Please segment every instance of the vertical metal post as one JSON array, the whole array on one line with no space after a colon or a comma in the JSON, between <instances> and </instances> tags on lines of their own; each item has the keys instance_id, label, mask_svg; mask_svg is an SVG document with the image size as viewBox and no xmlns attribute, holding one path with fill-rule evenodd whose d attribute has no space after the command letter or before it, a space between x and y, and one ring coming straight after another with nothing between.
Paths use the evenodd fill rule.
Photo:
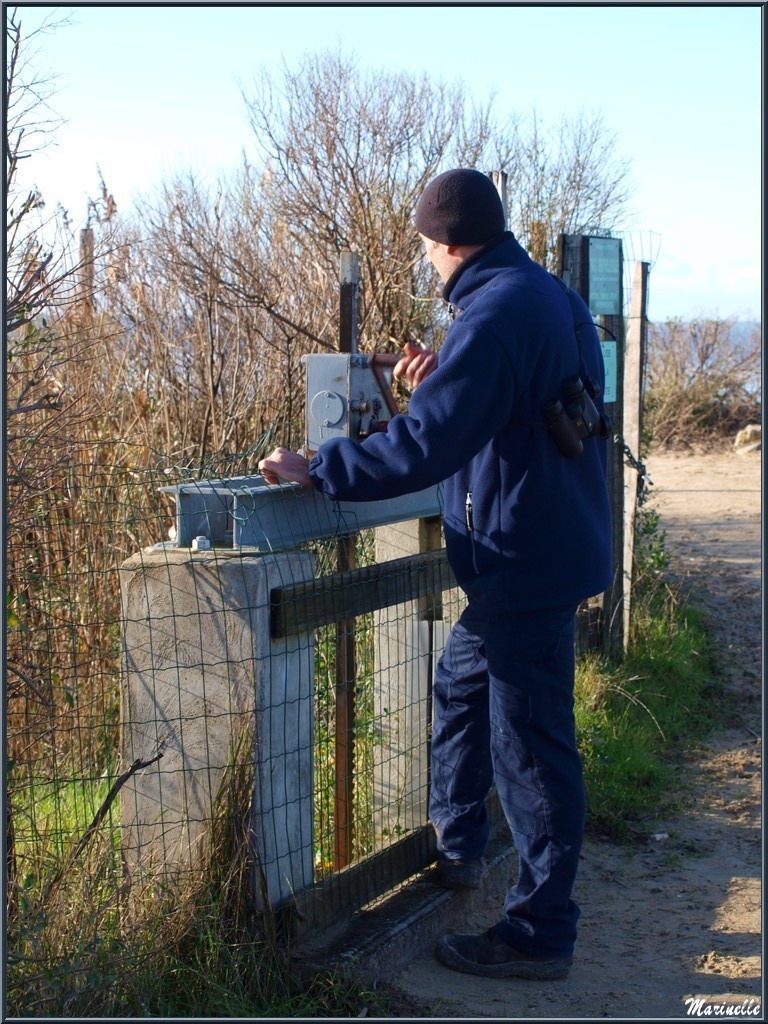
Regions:
<instances>
[{"instance_id":1,"label":"vertical metal post","mask_svg":"<svg viewBox=\"0 0 768 1024\"><path fill-rule=\"evenodd\" d=\"M339 620L336 627L335 758L334 825L334 842L333 865L336 872L352 861L354 810L355 701L356 668L355 645L355 619ZM358 351L359 325L359 292L360 282L359 259L356 253L343 252L340 261L340 294L339 351L353 353ZM352 535L341 539L337 546L338 567L341 572L356 568L356 537Z\"/></svg>"},{"instance_id":2,"label":"vertical metal post","mask_svg":"<svg viewBox=\"0 0 768 1024\"><path fill-rule=\"evenodd\" d=\"M630 309L626 338L624 381L624 424L623 435L626 443L635 456L639 458L642 435L642 395L647 329L647 311L649 262L636 261L634 268ZM623 634L625 651L628 643L630 629L634 555L634 539L638 484L637 471L625 463L624 468L624 498L625 502L623 571L624 575L624 619Z\"/></svg>"},{"instance_id":3,"label":"vertical metal post","mask_svg":"<svg viewBox=\"0 0 768 1024\"><path fill-rule=\"evenodd\" d=\"M340 305L339 328L339 352L353 353L358 351L359 323L360 264L358 254L350 252L342 252L340 258Z\"/></svg>"},{"instance_id":4,"label":"vertical metal post","mask_svg":"<svg viewBox=\"0 0 768 1024\"><path fill-rule=\"evenodd\" d=\"M443 620L443 594L432 594L429 599L420 601L419 620L427 622L428 635L427 642L427 676L426 711L425 716L430 738L432 733L433 707L433 684L435 641L435 620ZM442 521L440 516L419 519L419 551L438 551L442 546ZM429 816L428 804L431 779L431 761L427 759L426 805L424 809L425 821Z\"/></svg>"},{"instance_id":5,"label":"vertical metal post","mask_svg":"<svg viewBox=\"0 0 768 1024\"><path fill-rule=\"evenodd\" d=\"M507 172L500 170L491 172L490 176L499 194L502 204L504 215L504 220L505 228L508 228L508 206L507 183L508 177Z\"/></svg>"}]
</instances>

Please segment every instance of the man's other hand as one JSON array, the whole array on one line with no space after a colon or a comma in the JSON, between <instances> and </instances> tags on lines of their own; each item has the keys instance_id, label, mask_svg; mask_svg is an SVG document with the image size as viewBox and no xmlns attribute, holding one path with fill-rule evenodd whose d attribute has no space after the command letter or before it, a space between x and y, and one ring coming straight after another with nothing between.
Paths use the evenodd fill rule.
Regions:
<instances>
[{"instance_id":1,"label":"man's other hand","mask_svg":"<svg viewBox=\"0 0 768 1024\"><path fill-rule=\"evenodd\" d=\"M413 390L437 368L438 362L438 355L427 347L414 344L410 342L406 342L403 349L403 355L394 368L393 373L394 379L404 379L408 386Z\"/></svg>"},{"instance_id":2,"label":"man's other hand","mask_svg":"<svg viewBox=\"0 0 768 1024\"><path fill-rule=\"evenodd\" d=\"M278 484L285 481L297 483L304 487L310 487L309 462L303 455L278 447L268 456L260 461L258 467L267 484Z\"/></svg>"}]
</instances>

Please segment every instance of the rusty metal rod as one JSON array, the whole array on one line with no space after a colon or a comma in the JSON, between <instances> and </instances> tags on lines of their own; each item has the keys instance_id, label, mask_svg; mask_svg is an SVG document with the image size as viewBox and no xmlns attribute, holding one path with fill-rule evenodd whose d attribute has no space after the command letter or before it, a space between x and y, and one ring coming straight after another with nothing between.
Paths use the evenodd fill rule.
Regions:
<instances>
[{"instance_id":1,"label":"rusty metal rod","mask_svg":"<svg viewBox=\"0 0 768 1024\"><path fill-rule=\"evenodd\" d=\"M354 816L355 706L356 668L355 659L355 619L339 620L336 624L335 734L334 759L334 837L333 868L338 872L352 861ZM359 327L359 297L360 279L359 258L356 253L342 252L340 261L339 351L353 353L358 351ZM356 539L354 535L341 538L337 546L338 569L341 573L356 567Z\"/></svg>"},{"instance_id":2,"label":"rusty metal rod","mask_svg":"<svg viewBox=\"0 0 768 1024\"><path fill-rule=\"evenodd\" d=\"M390 416L395 416L399 414L399 409L388 382L383 373L383 367L396 365L401 357L395 354L385 353L373 353L368 356L368 363L374 375Z\"/></svg>"}]
</instances>

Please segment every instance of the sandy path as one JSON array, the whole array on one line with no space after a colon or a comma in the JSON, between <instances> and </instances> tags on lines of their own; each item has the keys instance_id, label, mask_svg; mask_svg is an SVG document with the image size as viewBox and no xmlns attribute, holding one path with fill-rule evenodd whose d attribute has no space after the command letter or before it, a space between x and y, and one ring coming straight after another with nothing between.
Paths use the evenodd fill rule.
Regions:
<instances>
[{"instance_id":1,"label":"sandy path","mask_svg":"<svg viewBox=\"0 0 768 1024\"><path fill-rule=\"evenodd\" d=\"M660 512L675 575L692 589L693 599L704 611L719 654L725 685L736 694L739 711L681 766L679 783L688 811L672 820L655 823L647 841L628 848L589 839L585 845L576 896L582 908L577 960L568 980L545 984L516 980L489 981L455 973L437 963L428 948L391 982L428 1006L424 1012L443 1018L628 1019L687 1018L689 997L699 996L714 1007L729 1003L741 1015L761 1020L761 951L760 740L761 618L760 568L761 454L738 456L729 452L705 455L658 455L648 459L654 505ZM499 918L499 894L474 902L465 930L480 931Z\"/></svg>"}]
</instances>

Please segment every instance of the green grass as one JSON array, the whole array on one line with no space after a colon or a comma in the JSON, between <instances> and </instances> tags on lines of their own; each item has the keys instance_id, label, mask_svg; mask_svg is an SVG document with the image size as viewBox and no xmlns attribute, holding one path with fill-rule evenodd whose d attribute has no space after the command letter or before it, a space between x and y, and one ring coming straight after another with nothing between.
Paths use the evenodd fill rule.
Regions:
<instances>
[{"instance_id":1,"label":"green grass","mask_svg":"<svg viewBox=\"0 0 768 1024\"><path fill-rule=\"evenodd\" d=\"M651 587L637 606L630 645L626 657L618 663L591 656L582 659L576 675L576 718L587 792L587 822L589 831L621 839L643 830L649 821L672 809L679 798L676 769L681 753L702 738L715 725L717 687L709 643L700 615L681 604L663 585Z\"/></svg>"},{"instance_id":2,"label":"green grass","mask_svg":"<svg viewBox=\"0 0 768 1024\"><path fill-rule=\"evenodd\" d=\"M17 826L16 855L22 859L45 859L61 856L72 841L79 839L105 800L113 779L105 775L101 778L87 779L71 778L63 782L38 779L25 784L9 780L9 790L14 796L13 805Z\"/></svg>"},{"instance_id":3,"label":"green grass","mask_svg":"<svg viewBox=\"0 0 768 1024\"><path fill-rule=\"evenodd\" d=\"M163 890L151 882L143 884L134 877L130 891L121 876L114 840L118 829L101 829L70 871L58 874L63 857L81 835L77 828L68 844L61 839L72 822L87 828L82 791L71 783L60 787L52 804L48 794L37 803L41 823L55 813L57 844L36 844L39 868L20 877L8 934L8 1005L11 1016L48 1016L267 1017L358 1016L364 1008L370 1016L387 1016L383 997L331 971L317 971L308 977L297 977L284 944L276 939L278 923L268 915L256 915L247 896L249 871L247 825L237 810L247 804L253 785L252 766L242 750L233 752L234 765L223 782L217 799L206 863L194 877Z\"/></svg>"}]
</instances>

